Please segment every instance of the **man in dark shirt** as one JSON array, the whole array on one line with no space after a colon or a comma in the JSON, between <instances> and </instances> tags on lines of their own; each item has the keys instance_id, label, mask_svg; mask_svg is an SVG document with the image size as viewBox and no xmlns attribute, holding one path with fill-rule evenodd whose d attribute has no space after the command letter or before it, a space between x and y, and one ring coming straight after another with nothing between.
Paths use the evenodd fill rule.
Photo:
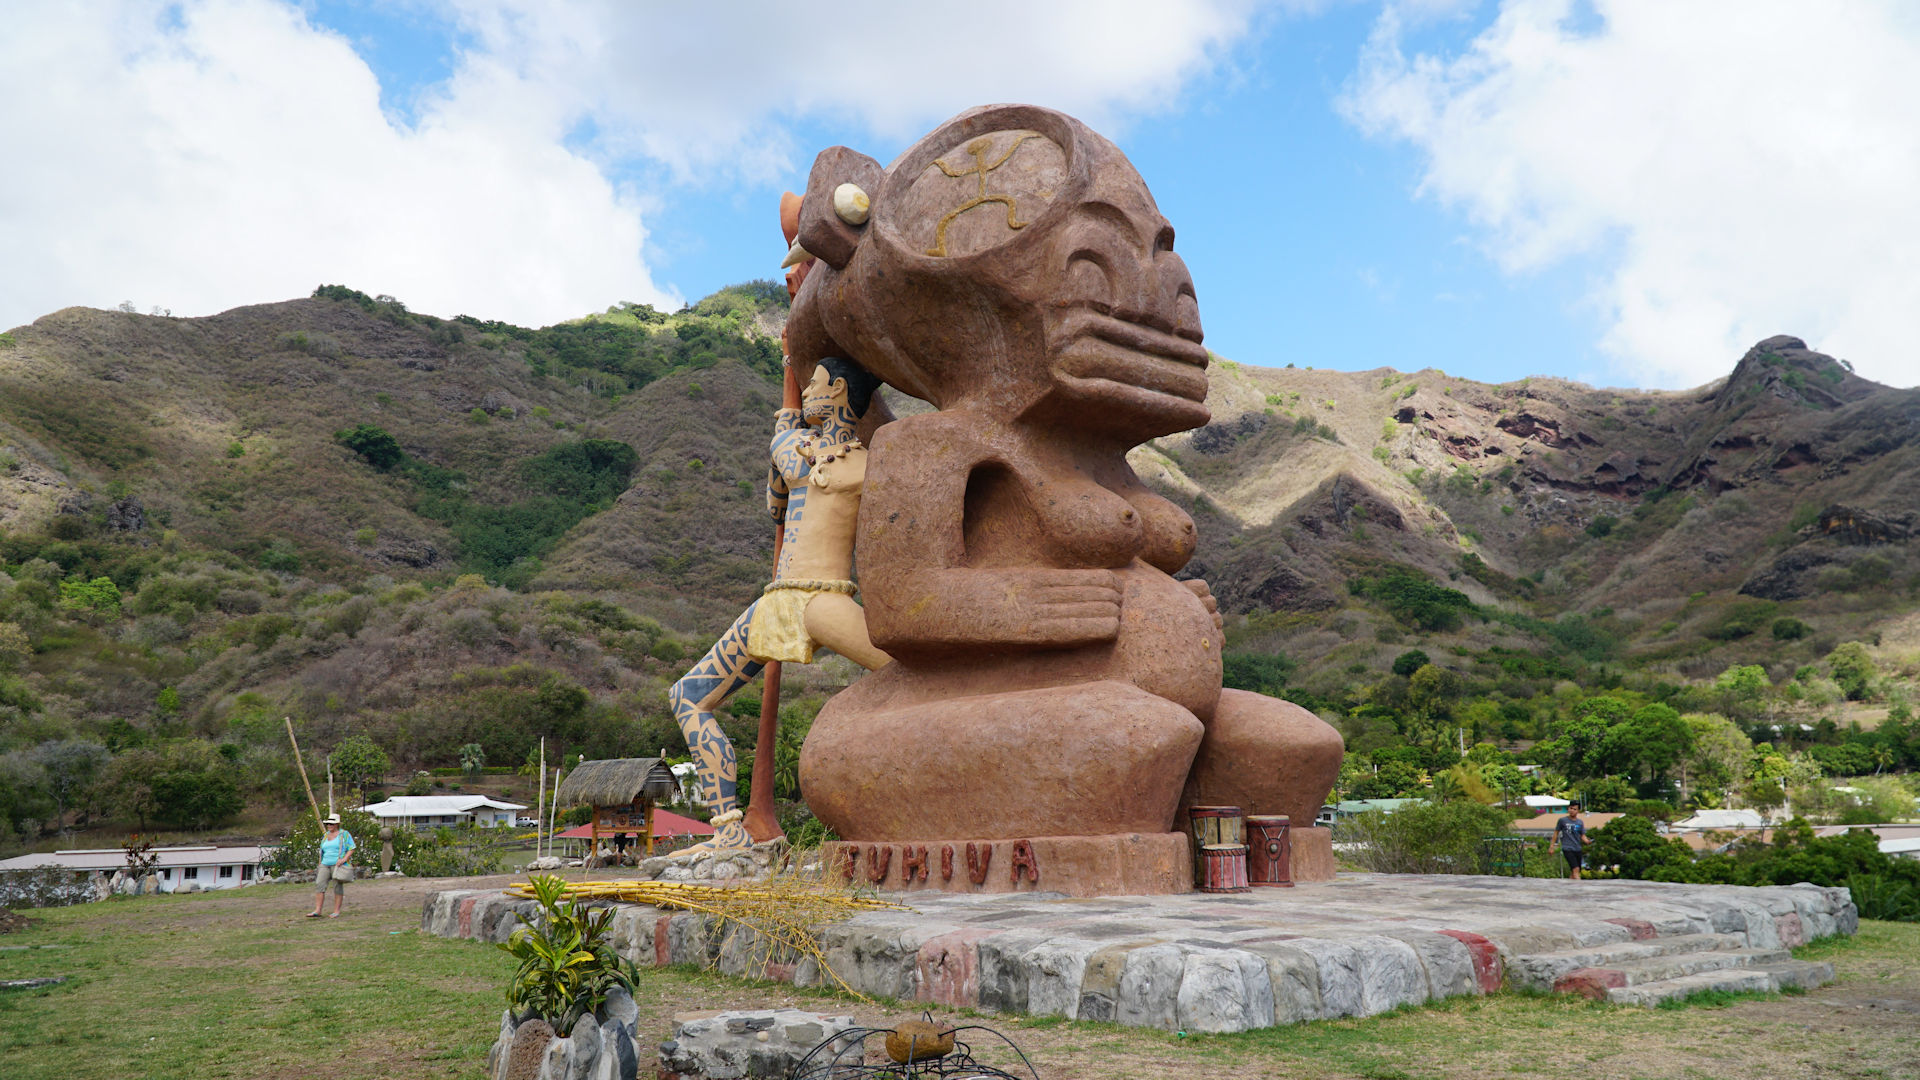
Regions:
<instances>
[{"instance_id":1,"label":"man in dark shirt","mask_svg":"<svg viewBox=\"0 0 1920 1080\"><path fill-rule=\"evenodd\" d=\"M1585 826L1579 819L1582 809L1580 802L1571 802L1567 814L1556 822L1553 840L1550 844L1550 852L1557 847L1562 852L1569 869L1569 880L1580 880L1583 860Z\"/></svg>"}]
</instances>

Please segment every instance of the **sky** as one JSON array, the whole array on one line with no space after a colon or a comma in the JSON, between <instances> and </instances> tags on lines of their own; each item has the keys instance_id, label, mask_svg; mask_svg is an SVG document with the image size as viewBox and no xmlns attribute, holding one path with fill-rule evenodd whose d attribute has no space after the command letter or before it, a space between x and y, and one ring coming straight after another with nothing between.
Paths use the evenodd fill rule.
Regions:
<instances>
[{"instance_id":1,"label":"sky","mask_svg":"<svg viewBox=\"0 0 1920 1080\"><path fill-rule=\"evenodd\" d=\"M1760 338L1787 332L1892 386L1920 385L1920 5L1893 0L1488 0L1000 0L839 8L722 0L640 3L599 0L16 0L0 43L0 329L76 304L192 316L306 295L323 282L397 296L415 310L545 325L632 300L671 310L731 283L779 276L778 193L802 188L815 153L841 143L887 162L942 119L976 104L1020 100L1067 110L1115 140L1148 181L1195 277L1209 348L1244 364L1441 370L1489 382L1552 374L1599 385L1681 389L1718 379Z\"/></svg>"}]
</instances>

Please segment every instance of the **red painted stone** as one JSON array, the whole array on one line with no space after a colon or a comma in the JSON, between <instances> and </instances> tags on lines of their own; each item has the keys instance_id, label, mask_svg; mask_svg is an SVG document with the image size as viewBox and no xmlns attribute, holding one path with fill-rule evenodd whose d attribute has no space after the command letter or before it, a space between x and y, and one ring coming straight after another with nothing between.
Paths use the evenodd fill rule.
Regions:
<instances>
[{"instance_id":1,"label":"red painted stone","mask_svg":"<svg viewBox=\"0 0 1920 1080\"><path fill-rule=\"evenodd\" d=\"M951 881L954 873L954 850L951 844L943 844L940 853L940 868L942 881Z\"/></svg>"},{"instance_id":2,"label":"red painted stone","mask_svg":"<svg viewBox=\"0 0 1920 1080\"><path fill-rule=\"evenodd\" d=\"M1554 984L1555 992L1576 994L1595 1000L1606 1000L1608 989L1626 986L1626 976L1622 971L1600 968L1581 968L1560 977Z\"/></svg>"},{"instance_id":3,"label":"red painted stone","mask_svg":"<svg viewBox=\"0 0 1920 1080\"><path fill-rule=\"evenodd\" d=\"M869 845L866 851L868 865L866 872L869 881L877 884L884 881L889 873L893 849L891 845Z\"/></svg>"},{"instance_id":4,"label":"red painted stone","mask_svg":"<svg viewBox=\"0 0 1920 1080\"><path fill-rule=\"evenodd\" d=\"M856 877L859 850L856 846L850 845L844 849L842 865L843 876L850 881Z\"/></svg>"},{"instance_id":5,"label":"red painted stone","mask_svg":"<svg viewBox=\"0 0 1920 1080\"><path fill-rule=\"evenodd\" d=\"M1017 886L1023 872L1037 885L1041 879L1035 854L1030 840L1021 839L1014 842L1011 852L1011 879Z\"/></svg>"},{"instance_id":6,"label":"red painted stone","mask_svg":"<svg viewBox=\"0 0 1920 1080\"><path fill-rule=\"evenodd\" d=\"M1504 975L1503 962L1497 947L1488 939L1481 935L1467 931L1446 929L1437 931L1460 941L1468 947L1477 985L1482 993L1495 993L1501 988Z\"/></svg>"},{"instance_id":7,"label":"red painted stone","mask_svg":"<svg viewBox=\"0 0 1920 1080\"><path fill-rule=\"evenodd\" d=\"M458 936L465 938L472 937L472 913L478 898L478 896L466 898L460 902L458 909Z\"/></svg>"},{"instance_id":8,"label":"red painted stone","mask_svg":"<svg viewBox=\"0 0 1920 1080\"><path fill-rule=\"evenodd\" d=\"M922 946L916 958L916 998L956 1007L973 1006L979 1004L979 942L1002 931L986 928L964 928L928 939Z\"/></svg>"},{"instance_id":9,"label":"red painted stone","mask_svg":"<svg viewBox=\"0 0 1920 1080\"><path fill-rule=\"evenodd\" d=\"M977 845L972 842L967 842L965 850L970 880L977 885L985 882L993 852L992 844Z\"/></svg>"},{"instance_id":10,"label":"red painted stone","mask_svg":"<svg viewBox=\"0 0 1920 1080\"><path fill-rule=\"evenodd\" d=\"M667 966L670 962L670 951L669 926L672 915L662 915L657 918L654 930L654 949L656 966Z\"/></svg>"},{"instance_id":11,"label":"red painted stone","mask_svg":"<svg viewBox=\"0 0 1920 1080\"><path fill-rule=\"evenodd\" d=\"M1807 938L1804 923L1798 912L1775 917L1775 923L1782 945L1790 948L1805 945Z\"/></svg>"},{"instance_id":12,"label":"red painted stone","mask_svg":"<svg viewBox=\"0 0 1920 1080\"><path fill-rule=\"evenodd\" d=\"M1647 921L1629 918L1611 918L1604 921L1618 925L1629 930L1632 940L1637 941L1647 940L1657 936L1657 930Z\"/></svg>"}]
</instances>

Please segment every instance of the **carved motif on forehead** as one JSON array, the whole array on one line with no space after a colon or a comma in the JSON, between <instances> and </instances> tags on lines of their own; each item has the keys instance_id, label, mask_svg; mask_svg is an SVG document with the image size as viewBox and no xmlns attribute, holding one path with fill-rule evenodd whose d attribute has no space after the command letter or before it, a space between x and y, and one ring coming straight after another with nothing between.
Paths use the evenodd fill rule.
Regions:
<instances>
[{"instance_id":1,"label":"carved motif on forehead","mask_svg":"<svg viewBox=\"0 0 1920 1080\"><path fill-rule=\"evenodd\" d=\"M937 257L958 257L986 251L1011 241L1053 203L1068 178L1067 154L1060 145L1041 133L1026 129L1009 129L964 138L935 158L914 180L894 213L906 241L918 252Z\"/></svg>"}]
</instances>

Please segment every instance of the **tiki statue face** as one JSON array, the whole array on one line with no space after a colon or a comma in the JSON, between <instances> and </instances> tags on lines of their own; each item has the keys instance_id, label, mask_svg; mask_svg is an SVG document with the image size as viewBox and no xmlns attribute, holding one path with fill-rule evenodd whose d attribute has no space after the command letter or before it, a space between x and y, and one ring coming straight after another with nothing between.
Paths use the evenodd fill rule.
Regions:
<instances>
[{"instance_id":1,"label":"tiki statue face","mask_svg":"<svg viewBox=\"0 0 1920 1080\"><path fill-rule=\"evenodd\" d=\"M1113 145L1064 114L1025 106L1001 106L965 113L924 138L885 171L844 149L821 155L802 213L801 242L822 257L796 300L796 319L807 326L816 318L823 334L889 383L947 409L971 407L1132 443L1206 423L1206 359L1193 284L1184 263L1172 250L1173 232L1139 175ZM843 181L877 188L871 222L856 227L810 214Z\"/></svg>"}]
</instances>

